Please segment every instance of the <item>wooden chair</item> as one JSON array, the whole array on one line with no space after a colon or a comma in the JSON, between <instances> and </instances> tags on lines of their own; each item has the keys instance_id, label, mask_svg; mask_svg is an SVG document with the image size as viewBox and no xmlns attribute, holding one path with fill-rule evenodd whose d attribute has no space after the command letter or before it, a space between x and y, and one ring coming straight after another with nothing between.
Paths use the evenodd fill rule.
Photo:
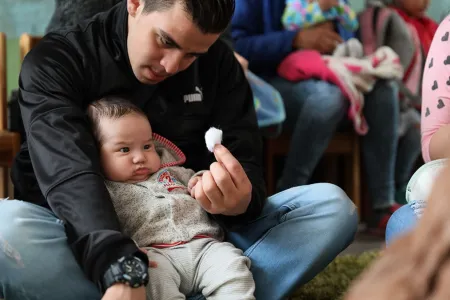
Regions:
<instances>
[{"instance_id":1,"label":"wooden chair","mask_svg":"<svg viewBox=\"0 0 450 300\"><path fill-rule=\"evenodd\" d=\"M346 157L345 162L344 175L344 186L343 188L354 203L357 206L360 216L362 215L361 194L361 175L360 154L359 137L353 133L337 133L330 142L324 156L333 155L341 155ZM289 150L291 136L287 133L283 133L276 138L269 138L265 140L265 160L266 176L267 192L269 196L275 193L275 158L278 156L286 156Z\"/></svg>"},{"instance_id":2,"label":"wooden chair","mask_svg":"<svg viewBox=\"0 0 450 300\"><path fill-rule=\"evenodd\" d=\"M18 133L8 131L7 122L8 101L7 100L7 77L6 66L7 62L6 45L6 35L0 31L0 169L0 197L4 198L8 197L13 197L13 192L12 185L10 184L8 169L11 168L13 161L20 148L20 137Z\"/></svg>"},{"instance_id":3,"label":"wooden chair","mask_svg":"<svg viewBox=\"0 0 450 300\"><path fill-rule=\"evenodd\" d=\"M20 59L22 63L23 61L23 60L26 55L42 38L42 36L33 36L27 33L23 33L20 37L19 43L20 53Z\"/></svg>"}]
</instances>

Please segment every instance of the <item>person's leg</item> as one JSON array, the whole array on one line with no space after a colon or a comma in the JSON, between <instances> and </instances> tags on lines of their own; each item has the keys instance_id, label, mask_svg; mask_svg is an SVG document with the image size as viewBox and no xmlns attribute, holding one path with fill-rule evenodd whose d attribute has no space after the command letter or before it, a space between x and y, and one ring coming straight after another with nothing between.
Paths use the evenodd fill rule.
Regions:
<instances>
[{"instance_id":1,"label":"person's leg","mask_svg":"<svg viewBox=\"0 0 450 300\"><path fill-rule=\"evenodd\" d=\"M297 288L310 280L321 271L344 249L352 242L357 228L358 218L355 206L340 188L332 184L323 183L292 188L268 198L260 218L234 232L229 233L229 241L243 250L245 255L251 259L251 269L256 284L255 299L271 299L276 300L285 298Z\"/></svg>"},{"instance_id":2,"label":"person's leg","mask_svg":"<svg viewBox=\"0 0 450 300\"><path fill-rule=\"evenodd\" d=\"M421 136L419 127L412 127L407 130L404 136L400 138L397 154L396 169L396 183L397 187L396 194L396 201L401 204L407 203L405 199L406 187L411 177L414 166L421 153Z\"/></svg>"},{"instance_id":3,"label":"person's leg","mask_svg":"<svg viewBox=\"0 0 450 300\"><path fill-rule=\"evenodd\" d=\"M229 299L238 300L254 300L255 285L252 274L250 271L251 260L243 254L242 250L235 247L230 243L211 240L197 240L192 243L193 245L198 244L201 248L200 253L196 262L197 267L194 286L197 287L196 290L200 290L206 299L213 300L225 300Z\"/></svg>"},{"instance_id":4,"label":"person's leg","mask_svg":"<svg viewBox=\"0 0 450 300\"><path fill-rule=\"evenodd\" d=\"M146 288L147 292L147 299L182 300L186 299L185 295L180 290L182 283L182 277L175 267L176 263L167 255L161 250L153 248L145 248L148 250L147 254L150 261L155 262L157 266L154 268L149 268L149 275L150 281Z\"/></svg>"},{"instance_id":5,"label":"person's leg","mask_svg":"<svg viewBox=\"0 0 450 300\"><path fill-rule=\"evenodd\" d=\"M362 154L366 171L368 189L372 204L372 209L384 209L394 205L395 187L395 163L398 139L397 132L399 110L398 89L389 81L378 81L372 92L365 96L364 114L367 120L369 128L368 134L362 137Z\"/></svg>"},{"instance_id":6,"label":"person's leg","mask_svg":"<svg viewBox=\"0 0 450 300\"><path fill-rule=\"evenodd\" d=\"M362 137L362 154L370 199L372 212L369 218L369 229L384 234L387 223L390 217L397 207L395 205L395 164L398 140L398 129L399 107L398 90L394 84L390 81L379 80L371 93L367 94L365 98L364 114L367 120L369 128L368 134Z\"/></svg>"},{"instance_id":7,"label":"person's leg","mask_svg":"<svg viewBox=\"0 0 450 300\"><path fill-rule=\"evenodd\" d=\"M101 299L101 295L95 284L88 280L77 263L73 254L68 244L64 227L61 221L47 209L25 202L14 200L0 200L0 298L8 299L49 300L71 299L76 300L82 299L97 300Z\"/></svg>"},{"instance_id":8,"label":"person's leg","mask_svg":"<svg viewBox=\"0 0 450 300\"><path fill-rule=\"evenodd\" d=\"M285 103L286 115L285 128L292 131L292 136L290 148L285 164L282 176L277 187L278 191L301 185L307 184L312 174L328 145L336 130L338 125L345 115L348 105L348 101L344 99L342 93L338 87L325 81L315 80L308 80L296 83L277 77L268 80L281 94Z\"/></svg>"},{"instance_id":9,"label":"person's leg","mask_svg":"<svg viewBox=\"0 0 450 300\"><path fill-rule=\"evenodd\" d=\"M418 219L410 205L404 205L393 214L390 219L387 225L386 232L386 243L387 245L391 244L393 240L410 231L416 226Z\"/></svg>"}]
</instances>

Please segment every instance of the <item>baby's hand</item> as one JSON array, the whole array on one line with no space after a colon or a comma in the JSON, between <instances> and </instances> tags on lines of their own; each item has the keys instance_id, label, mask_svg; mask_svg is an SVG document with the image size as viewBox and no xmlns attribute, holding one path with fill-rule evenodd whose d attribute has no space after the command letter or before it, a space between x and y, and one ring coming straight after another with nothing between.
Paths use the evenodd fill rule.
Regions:
<instances>
[{"instance_id":1,"label":"baby's hand","mask_svg":"<svg viewBox=\"0 0 450 300\"><path fill-rule=\"evenodd\" d=\"M149 267L152 268L157 268L158 264L157 266L157 262L153 261L149 261ZM146 254L148 255L148 250L147 250L144 248L140 248L140 252L141 251Z\"/></svg>"},{"instance_id":2,"label":"baby's hand","mask_svg":"<svg viewBox=\"0 0 450 300\"><path fill-rule=\"evenodd\" d=\"M339 0L317 0L318 3L322 11L327 11L334 7L337 7L339 4Z\"/></svg>"},{"instance_id":3,"label":"baby's hand","mask_svg":"<svg viewBox=\"0 0 450 300\"><path fill-rule=\"evenodd\" d=\"M190 179L188 183L188 191L191 195L194 199L195 197L195 187L197 183L201 180L201 176L195 176Z\"/></svg>"}]
</instances>

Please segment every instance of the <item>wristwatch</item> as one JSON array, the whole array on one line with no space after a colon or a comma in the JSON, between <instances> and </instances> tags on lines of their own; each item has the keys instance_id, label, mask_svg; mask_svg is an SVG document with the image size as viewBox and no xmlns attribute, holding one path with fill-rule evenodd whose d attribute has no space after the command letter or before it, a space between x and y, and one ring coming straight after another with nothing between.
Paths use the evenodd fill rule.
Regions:
<instances>
[{"instance_id":1,"label":"wristwatch","mask_svg":"<svg viewBox=\"0 0 450 300\"><path fill-rule=\"evenodd\" d=\"M133 288L137 288L147 284L149 280L148 267L143 260L135 256L129 255L131 256L125 256L120 258L108 268L104 275L102 285L104 291L111 286L116 283L123 283L128 285Z\"/></svg>"}]
</instances>

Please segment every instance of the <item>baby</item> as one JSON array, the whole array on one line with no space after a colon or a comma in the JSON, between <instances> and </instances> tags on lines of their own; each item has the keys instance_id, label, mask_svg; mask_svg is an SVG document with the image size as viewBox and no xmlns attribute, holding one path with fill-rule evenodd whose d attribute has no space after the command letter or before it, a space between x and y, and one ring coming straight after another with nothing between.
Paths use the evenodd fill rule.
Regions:
<instances>
[{"instance_id":1,"label":"baby","mask_svg":"<svg viewBox=\"0 0 450 300\"><path fill-rule=\"evenodd\" d=\"M355 33L359 26L356 14L344 0L286 0L286 4L283 16L282 17L282 24L286 30L296 30L308 28L327 21L338 21L347 31ZM352 38L338 46L332 55L342 57L346 56L360 58L363 56L363 51L362 46L359 41L354 38Z\"/></svg>"},{"instance_id":2,"label":"baby","mask_svg":"<svg viewBox=\"0 0 450 300\"><path fill-rule=\"evenodd\" d=\"M147 299L183 299L187 296L201 293L208 299L254 299L255 286L250 269L250 259L231 244L223 241L223 231L189 193L187 186L190 179L201 174L180 166L185 162L185 156L179 148L165 138L153 133L147 116L137 107L125 99L115 96L109 96L95 102L88 107L88 115L92 124L94 136L98 142L101 162L107 187L124 233L132 237L139 247L145 247L150 261L155 262L158 267L149 269L150 281L147 287Z\"/></svg>"}]
</instances>

